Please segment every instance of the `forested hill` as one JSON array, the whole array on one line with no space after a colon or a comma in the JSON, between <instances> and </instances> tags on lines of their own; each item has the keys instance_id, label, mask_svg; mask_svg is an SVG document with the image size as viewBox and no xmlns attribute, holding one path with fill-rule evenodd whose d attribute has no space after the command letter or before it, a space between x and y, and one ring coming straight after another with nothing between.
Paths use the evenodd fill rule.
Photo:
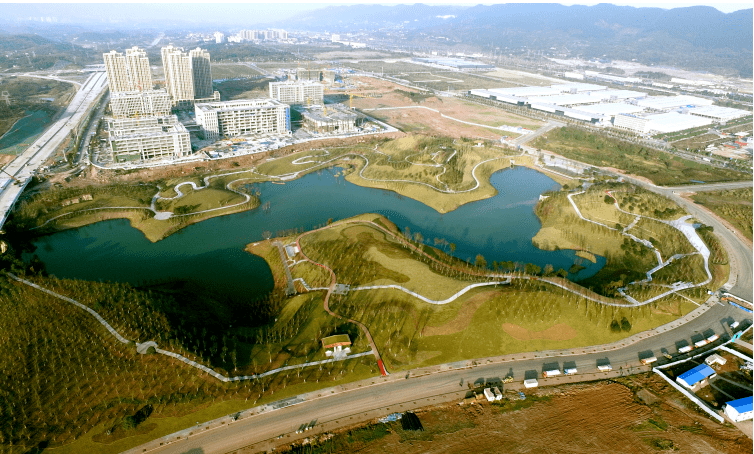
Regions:
<instances>
[{"instance_id":1,"label":"forested hill","mask_svg":"<svg viewBox=\"0 0 754 454\"><path fill-rule=\"evenodd\" d=\"M450 46L460 44L473 45L482 50L528 48L534 50L566 49L574 56L636 60L646 64L671 65L696 70L720 70L745 77L752 77L752 51L754 14L751 8L726 14L712 7L702 6L668 9L600 4L592 6L549 4L514 4L480 5L464 8L453 6L429 6L417 4L389 6L334 6L308 12L288 21L290 27L335 32L354 32L360 30L374 30L380 27L400 27L405 31L408 45L420 45L429 36L442 36L449 39Z\"/></svg>"}]
</instances>

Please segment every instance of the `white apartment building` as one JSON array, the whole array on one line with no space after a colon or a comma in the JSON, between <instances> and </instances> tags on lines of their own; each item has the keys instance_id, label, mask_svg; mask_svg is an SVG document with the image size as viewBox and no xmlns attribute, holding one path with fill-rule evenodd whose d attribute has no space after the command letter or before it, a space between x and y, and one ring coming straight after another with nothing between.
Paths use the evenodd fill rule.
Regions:
<instances>
[{"instance_id":1,"label":"white apartment building","mask_svg":"<svg viewBox=\"0 0 754 454\"><path fill-rule=\"evenodd\" d=\"M115 119L109 120L109 143L114 162L122 162L154 159L175 158L188 155L192 152L189 132L178 120L175 115L161 117Z\"/></svg>"},{"instance_id":2,"label":"white apartment building","mask_svg":"<svg viewBox=\"0 0 754 454\"><path fill-rule=\"evenodd\" d=\"M113 93L110 98L110 105L113 117L118 119L125 118L148 116L166 116L170 114L171 110L171 103L169 95L164 89L157 90L120 92Z\"/></svg>"},{"instance_id":3,"label":"white apartment building","mask_svg":"<svg viewBox=\"0 0 754 454\"><path fill-rule=\"evenodd\" d=\"M126 50L126 55L115 51L103 54L104 63L107 73L109 87L111 93L115 93L129 91L138 91L151 90L153 86L152 76L148 58L145 51L135 46Z\"/></svg>"},{"instance_id":4,"label":"white apartment building","mask_svg":"<svg viewBox=\"0 0 754 454\"><path fill-rule=\"evenodd\" d=\"M299 81L269 82L270 97L283 103L288 104L323 104L323 91L324 89L322 84L314 81L301 80Z\"/></svg>"},{"instance_id":5,"label":"white apartment building","mask_svg":"<svg viewBox=\"0 0 754 454\"><path fill-rule=\"evenodd\" d=\"M224 42L225 38L225 35L221 32L215 32L214 34L215 42L216 44L220 44Z\"/></svg>"},{"instance_id":6,"label":"white apartment building","mask_svg":"<svg viewBox=\"0 0 754 454\"><path fill-rule=\"evenodd\" d=\"M194 99L207 99L213 97L212 77L211 73L210 56L209 52L200 48L190 50L189 55L191 63L194 91Z\"/></svg>"},{"instance_id":7,"label":"white apartment building","mask_svg":"<svg viewBox=\"0 0 754 454\"><path fill-rule=\"evenodd\" d=\"M289 106L273 99L260 98L258 99L251 99L204 103L195 103L195 121L200 127L206 139L217 139L224 136L234 136L244 134L276 133L281 134L290 133L290 113Z\"/></svg>"},{"instance_id":8,"label":"white apartment building","mask_svg":"<svg viewBox=\"0 0 754 454\"><path fill-rule=\"evenodd\" d=\"M162 58L167 89L174 107L191 107L196 101L203 102L219 101L219 92L213 91L210 58L210 53L200 48L193 49L187 53L181 48L170 46L162 48Z\"/></svg>"},{"instance_id":9,"label":"white apartment building","mask_svg":"<svg viewBox=\"0 0 754 454\"><path fill-rule=\"evenodd\" d=\"M171 98L173 106L179 106L191 104L195 98L194 93L194 89L193 74L191 62L191 57L181 49L170 45L161 49L162 59L167 90Z\"/></svg>"},{"instance_id":10,"label":"white apartment building","mask_svg":"<svg viewBox=\"0 0 754 454\"><path fill-rule=\"evenodd\" d=\"M617 128L629 130L636 133L645 134L649 131L649 120L645 118L638 117L627 115L620 114L615 116L614 122L614 126Z\"/></svg>"}]
</instances>

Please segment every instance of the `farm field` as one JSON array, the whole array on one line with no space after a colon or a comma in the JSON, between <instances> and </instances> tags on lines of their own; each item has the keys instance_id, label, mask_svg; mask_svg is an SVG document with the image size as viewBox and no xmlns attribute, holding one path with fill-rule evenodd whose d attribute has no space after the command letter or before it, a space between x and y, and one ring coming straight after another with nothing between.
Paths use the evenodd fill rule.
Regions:
<instances>
[{"instance_id":1,"label":"farm field","mask_svg":"<svg viewBox=\"0 0 754 454\"><path fill-rule=\"evenodd\" d=\"M709 209L729 223L742 234L751 242L752 238L752 188L698 193L690 196L695 202Z\"/></svg>"},{"instance_id":2,"label":"farm field","mask_svg":"<svg viewBox=\"0 0 754 454\"><path fill-rule=\"evenodd\" d=\"M713 182L724 181L733 181L750 179L750 175L732 170L715 168L704 164L687 160L662 152L642 147L618 140L605 138L572 128L563 127L549 132L533 142L533 146L560 154L565 157L597 166L617 168L630 174L646 178L658 185L676 185L689 184L695 181Z\"/></svg>"},{"instance_id":3,"label":"farm field","mask_svg":"<svg viewBox=\"0 0 754 454\"><path fill-rule=\"evenodd\" d=\"M321 454L333 452L357 452L369 454L388 452L417 453L433 452L456 453L501 451L515 453L545 452L586 453L622 452L646 454L665 451L704 454L713 446L715 452L735 454L751 452L751 440L734 428L724 427L689 409L681 395L656 375L643 374L619 379L614 383L601 382L545 388L526 393L526 400L518 401L513 393L499 403L449 404L424 408L415 411L424 430L416 431L404 429L400 421L384 424L375 421L365 426L346 427L334 433L319 437L319 441L303 446L299 445L280 447L275 451L297 454ZM593 409L610 407L610 418ZM242 449L238 454L252 454Z\"/></svg>"}]
</instances>

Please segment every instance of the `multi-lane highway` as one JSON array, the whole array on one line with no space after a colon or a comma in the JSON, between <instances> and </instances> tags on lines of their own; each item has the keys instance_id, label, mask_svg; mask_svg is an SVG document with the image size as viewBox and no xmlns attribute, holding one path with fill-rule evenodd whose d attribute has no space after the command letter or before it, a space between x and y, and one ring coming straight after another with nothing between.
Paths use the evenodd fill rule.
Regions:
<instances>
[{"instance_id":1,"label":"multi-lane highway","mask_svg":"<svg viewBox=\"0 0 754 454\"><path fill-rule=\"evenodd\" d=\"M324 390L310 394L304 402L274 410L270 410L209 429L198 427L191 429L194 434L186 438L188 431L177 441L175 436L135 448L129 452L175 453L200 452L205 454L230 452L253 444L273 443L280 434L291 435L303 423L317 420L318 427L324 426L329 429L374 418L381 415L434 403L459 399L467 389L466 384L480 379L499 378L511 374L519 384L525 377L534 376L540 377L544 365L557 362L561 369L565 362L578 368L577 376L558 379L560 383L581 380L594 380L606 375L596 370L597 360L608 359L615 373L642 371L639 358L641 352L651 351L664 362L659 349L664 348L674 354L680 341L692 342L692 337L711 329L718 334L724 334L724 324L745 319L748 314L727 304L712 302L710 308L697 317L675 328L663 327L631 345L606 350L596 347L513 355L493 362L477 361L480 365L469 368L450 370L407 378L402 374L386 378L378 378L350 385L345 389ZM158 443L170 441L162 446ZM261 450L265 446L254 447Z\"/></svg>"},{"instance_id":2,"label":"multi-lane highway","mask_svg":"<svg viewBox=\"0 0 754 454\"><path fill-rule=\"evenodd\" d=\"M60 145L80 123L87 114L90 108L107 86L106 72L98 72L92 74L78 91L57 121L46 129L44 133L30 146L3 169L3 173L0 173L0 229L5 222L17 199L36 171L55 151Z\"/></svg>"}]
</instances>

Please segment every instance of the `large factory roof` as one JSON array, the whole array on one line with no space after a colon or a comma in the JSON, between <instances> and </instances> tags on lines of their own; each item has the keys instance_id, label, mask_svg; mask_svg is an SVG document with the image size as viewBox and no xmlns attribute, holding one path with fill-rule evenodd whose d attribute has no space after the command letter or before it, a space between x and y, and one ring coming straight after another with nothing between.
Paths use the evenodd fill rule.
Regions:
<instances>
[{"instance_id":1,"label":"large factory roof","mask_svg":"<svg viewBox=\"0 0 754 454\"><path fill-rule=\"evenodd\" d=\"M712 118L713 120L724 121L728 121L734 119L743 117L748 115L752 115L752 112L744 110L712 105L707 106L702 106L693 108L688 110L689 113L696 116Z\"/></svg>"},{"instance_id":2,"label":"large factory roof","mask_svg":"<svg viewBox=\"0 0 754 454\"><path fill-rule=\"evenodd\" d=\"M582 111L610 116L614 116L620 114L630 114L642 112L644 108L635 105L617 102L613 103L603 103L577 107Z\"/></svg>"},{"instance_id":3,"label":"large factory roof","mask_svg":"<svg viewBox=\"0 0 754 454\"><path fill-rule=\"evenodd\" d=\"M528 100L532 103L546 103L555 104L560 106L586 104L591 104L597 102L598 100L588 94L559 94L561 95L545 96L537 96L529 97Z\"/></svg>"},{"instance_id":4,"label":"large factory roof","mask_svg":"<svg viewBox=\"0 0 754 454\"><path fill-rule=\"evenodd\" d=\"M597 91L606 90L607 87L600 85L586 83L572 82L567 83L559 84L552 85L552 88L558 89L562 92L568 92L575 91L578 93L590 91Z\"/></svg>"},{"instance_id":5,"label":"large factory roof","mask_svg":"<svg viewBox=\"0 0 754 454\"><path fill-rule=\"evenodd\" d=\"M677 96L655 96L646 98L638 101L638 105L652 109L659 110L667 110L681 107L692 106L704 106L713 104L712 100L685 95L681 95Z\"/></svg>"},{"instance_id":6,"label":"large factory roof","mask_svg":"<svg viewBox=\"0 0 754 454\"><path fill-rule=\"evenodd\" d=\"M506 96L526 97L537 96L547 96L560 94L564 91L558 88L533 86L527 86L525 87L517 87L507 88L489 89L488 91L494 94L498 94Z\"/></svg>"},{"instance_id":7,"label":"large factory roof","mask_svg":"<svg viewBox=\"0 0 754 454\"><path fill-rule=\"evenodd\" d=\"M601 100L608 100L612 98L621 99L642 98L646 96L647 94L643 92L634 91L630 90L625 90L611 89L591 93L591 96L599 98Z\"/></svg>"},{"instance_id":8,"label":"large factory roof","mask_svg":"<svg viewBox=\"0 0 754 454\"><path fill-rule=\"evenodd\" d=\"M666 113L646 116L645 118L649 120L648 125L649 130L665 133L673 132L712 124L712 120L706 118L690 115L686 115L675 112Z\"/></svg>"}]
</instances>

